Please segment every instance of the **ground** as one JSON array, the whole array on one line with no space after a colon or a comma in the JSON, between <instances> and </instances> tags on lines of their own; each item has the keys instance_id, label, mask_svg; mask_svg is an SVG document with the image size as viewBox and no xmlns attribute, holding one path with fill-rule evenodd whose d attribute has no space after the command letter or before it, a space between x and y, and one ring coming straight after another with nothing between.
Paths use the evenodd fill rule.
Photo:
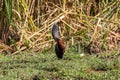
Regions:
<instances>
[{"instance_id":1,"label":"ground","mask_svg":"<svg viewBox=\"0 0 120 80\"><path fill-rule=\"evenodd\" d=\"M120 58L119 56L109 57L108 56L106 57L95 55L96 54L92 55L85 54L84 56L80 56L80 54L73 50L74 51L67 51L65 54L63 59L59 60L57 58L53 50L52 51L48 50L49 51L35 52L37 53L28 50L28 51L21 52L21 53L17 55L13 55L9 54L10 55L5 55L1 54L0 57L0 79L3 80L120 80Z\"/></svg>"}]
</instances>

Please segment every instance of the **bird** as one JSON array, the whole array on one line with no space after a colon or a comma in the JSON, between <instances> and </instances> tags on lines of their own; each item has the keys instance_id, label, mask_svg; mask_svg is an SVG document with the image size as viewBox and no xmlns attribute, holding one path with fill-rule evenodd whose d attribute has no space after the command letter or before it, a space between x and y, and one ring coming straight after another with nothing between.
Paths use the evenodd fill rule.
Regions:
<instances>
[{"instance_id":1,"label":"bird","mask_svg":"<svg viewBox=\"0 0 120 80\"><path fill-rule=\"evenodd\" d=\"M52 30L52 34L53 38L55 41L56 42L55 47L55 52L58 59L62 59L65 51L65 47L64 42L62 39L61 37L60 39L59 32L59 28L57 24L53 24Z\"/></svg>"}]
</instances>

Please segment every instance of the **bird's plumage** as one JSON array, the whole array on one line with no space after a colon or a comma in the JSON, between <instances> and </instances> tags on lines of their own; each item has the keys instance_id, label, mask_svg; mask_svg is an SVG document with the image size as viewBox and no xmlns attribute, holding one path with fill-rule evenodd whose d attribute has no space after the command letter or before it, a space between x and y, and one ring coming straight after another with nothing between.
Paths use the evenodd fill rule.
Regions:
<instances>
[{"instance_id":1,"label":"bird's plumage","mask_svg":"<svg viewBox=\"0 0 120 80\"><path fill-rule=\"evenodd\" d=\"M52 35L55 41L57 41L58 38L59 40L59 32L58 32L59 30L58 26L55 24L54 23L52 30Z\"/></svg>"},{"instance_id":2,"label":"bird's plumage","mask_svg":"<svg viewBox=\"0 0 120 80\"><path fill-rule=\"evenodd\" d=\"M55 24L54 23L52 30L52 34L53 38L56 42L55 48L55 52L58 58L58 59L62 59L63 57L64 51L65 53L65 48L63 40L60 38L59 37L59 29L57 25Z\"/></svg>"}]
</instances>

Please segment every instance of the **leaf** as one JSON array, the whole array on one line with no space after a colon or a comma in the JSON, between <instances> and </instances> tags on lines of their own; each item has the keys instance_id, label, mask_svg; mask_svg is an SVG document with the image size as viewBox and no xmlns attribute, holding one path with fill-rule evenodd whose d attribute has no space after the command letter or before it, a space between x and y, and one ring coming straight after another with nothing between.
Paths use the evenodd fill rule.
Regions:
<instances>
[{"instance_id":1,"label":"leaf","mask_svg":"<svg viewBox=\"0 0 120 80\"><path fill-rule=\"evenodd\" d=\"M5 0L6 13L7 14L8 24L10 25L12 18L12 0Z\"/></svg>"}]
</instances>

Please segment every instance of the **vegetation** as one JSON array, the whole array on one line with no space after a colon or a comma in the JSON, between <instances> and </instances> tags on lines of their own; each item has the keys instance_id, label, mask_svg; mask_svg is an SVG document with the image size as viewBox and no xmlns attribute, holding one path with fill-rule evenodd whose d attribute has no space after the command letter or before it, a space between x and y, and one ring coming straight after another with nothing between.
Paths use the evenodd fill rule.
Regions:
<instances>
[{"instance_id":1,"label":"vegetation","mask_svg":"<svg viewBox=\"0 0 120 80\"><path fill-rule=\"evenodd\" d=\"M120 14L120 0L0 0L0 54L0 80L33 80L33 78L36 78L44 80L50 79L51 80L105 80L120 80ZM66 52L63 60L58 60L55 55L53 50L54 43L53 39L51 35L51 26L55 23L59 24L59 29L60 35L64 40L66 47ZM86 55L81 55L82 52ZM93 55L86 54L90 53Z\"/></svg>"},{"instance_id":2,"label":"vegetation","mask_svg":"<svg viewBox=\"0 0 120 80\"><path fill-rule=\"evenodd\" d=\"M0 6L0 12L1 16L0 21L0 44L1 52L10 52L15 54L20 52L21 51L29 48L38 51L46 47L50 47L53 40L51 37L51 27L54 23L58 22L60 29L61 36L65 39L66 44L70 45L71 43L74 44L80 43L83 47L87 48L88 52L93 53L99 53L105 51L109 51L113 50L117 51L119 50L120 40L120 22L119 24L120 16L120 1L118 0L83 0L85 1L79 0L68 0L70 1L64 0L57 0L59 1L51 0L31 0L33 1L27 0L13 0L15 1L9 0L1 0L0 3L2 3Z\"/></svg>"},{"instance_id":3,"label":"vegetation","mask_svg":"<svg viewBox=\"0 0 120 80\"><path fill-rule=\"evenodd\" d=\"M73 51L67 51L65 54L63 59L62 60L58 60L53 50L52 50L47 51L45 50L40 53L35 53L29 50L24 52L21 52L21 54L15 55L9 55L5 56L1 54L0 57L0 79L3 80L33 80L33 78L36 78L42 80L80 80L119 80L120 78L120 57L117 56L117 55L113 57L114 56L109 55L109 58L101 54L97 55L99 56L93 55L88 55L80 56L80 54L73 48L69 48ZM108 54L107 52L106 54Z\"/></svg>"}]
</instances>

